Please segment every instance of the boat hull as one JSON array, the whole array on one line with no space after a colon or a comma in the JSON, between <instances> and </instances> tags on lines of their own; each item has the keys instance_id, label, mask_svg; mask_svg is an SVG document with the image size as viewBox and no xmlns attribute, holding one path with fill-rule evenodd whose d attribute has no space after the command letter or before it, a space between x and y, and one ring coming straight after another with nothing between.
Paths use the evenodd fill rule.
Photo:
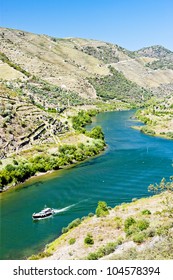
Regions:
<instances>
[{"instance_id":1,"label":"boat hull","mask_svg":"<svg viewBox=\"0 0 173 280\"><path fill-rule=\"evenodd\" d=\"M53 214L52 212L51 214L50 214L43 216L38 215L36 216L32 216L33 220L39 220L48 218L54 215Z\"/></svg>"},{"instance_id":2,"label":"boat hull","mask_svg":"<svg viewBox=\"0 0 173 280\"><path fill-rule=\"evenodd\" d=\"M47 208L38 213L33 213L32 218L34 220L38 220L45 219L51 217L55 214L54 210L50 208Z\"/></svg>"}]
</instances>

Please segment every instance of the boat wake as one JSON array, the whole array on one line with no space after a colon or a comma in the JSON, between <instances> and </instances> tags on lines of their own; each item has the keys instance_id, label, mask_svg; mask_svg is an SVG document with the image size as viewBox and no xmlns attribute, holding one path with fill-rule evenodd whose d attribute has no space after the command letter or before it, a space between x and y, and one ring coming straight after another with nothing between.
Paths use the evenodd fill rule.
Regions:
<instances>
[{"instance_id":1,"label":"boat wake","mask_svg":"<svg viewBox=\"0 0 173 280\"><path fill-rule=\"evenodd\" d=\"M55 214L67 211L71 208L75 206L77 204L73 204L71 205L70 205L64 208L60 209L53 209L53 210Z\"/></svg>"},{"instance_id":2,"label":"boat wake","mask_svg":"<svg viewBox=\"0 0 173 280\"><path fill-rule=\"evenodd\" d=\"M89 199L85 199L75 204L70 205L61 209L53 209L54 213L54 214L58 214L59 213L68 211L68 210L77 205L81 203L82 202L86 201Z\"/></svg>"}]
</instances>

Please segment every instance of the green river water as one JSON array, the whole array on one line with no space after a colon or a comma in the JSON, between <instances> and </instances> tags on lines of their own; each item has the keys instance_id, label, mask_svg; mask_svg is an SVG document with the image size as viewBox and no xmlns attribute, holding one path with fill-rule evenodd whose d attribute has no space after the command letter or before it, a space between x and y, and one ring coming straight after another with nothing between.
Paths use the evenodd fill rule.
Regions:
<instances>
[{"instance_id":1,"label":"green river water","mask_svg":"<svg viewBox=\"0 0 173 280\"><path fill-rule=\"evenodd\" d=\"M133 111L125 111L123 112L114 112L102 113L95 117L93 123L89 127L97 125L101 125L105 134L106 143L109 145L103 154L71 168L65 169L44 177L40 177L31 180L24 184L22 188L16 188L9 192L0 195L0 227L0 259L24 259L44 248L45 244L50 242L60 235L62 227L67 226L67 224L76 218L84 216L91 212L95 212L98 200L105 200L109 206L114 206L123 202L129 202L134 198L139 198L151 195L147 190L150 183L158 182L164 177L168 179L173 173L173 141L145 135L136 130L134 130L129 126L137 124L131 118ZM35 222L32 219L32 213L40 211L45 205L60 210L57 214L51 218Z\"/></svg>"}]
</instances>

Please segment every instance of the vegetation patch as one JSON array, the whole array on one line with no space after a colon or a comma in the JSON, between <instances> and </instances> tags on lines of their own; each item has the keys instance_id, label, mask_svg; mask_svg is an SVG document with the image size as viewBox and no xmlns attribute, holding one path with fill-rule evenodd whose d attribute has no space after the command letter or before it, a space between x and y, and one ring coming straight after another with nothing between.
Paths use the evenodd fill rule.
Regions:
<instances>
[{"instance_id":1,"label":"vegetation patch","mask_svg":"<svg viewBox=\"0 0 173 280\"><path fill-rule=\"evenodd\" d=\"M78 218L76 219L70 223L69 224L67 227L63 227L62 229L62 233L66 233L71 229L77 227L80 223L81 225L81 220L82 219Z\"/></svg>"},{"instance_id":2,"label":"vegetation patch","mask_svg":"<svg viewBox=\"0 0 173 280\"><path fill-rule=\"evenodd\" d=\"M141 212L142 214L143 215L151 215L151 211L147 209L145 209Z\"/></svg>"},{"instance_id":3,"label":"vegetation patch","mask_svg":"<svg viewBox=\"0 0 173 280\"><path fill-rule=\"evenodd\" d=\"M33 255L28 258L28 260L38 260L46 257L50 257L52 254L48 252L42 252L37 255Z\"/></svg>"},{"instance_id":4,"label":"vegetation patch","mask_svg":"<svg viewBox=\"0 0 173 280\"><path fill-rule=\"evenodd\" d=\"M172 108L173 104L172 94L168 92L167 97L163 98L152 98L146 102L144 108L137 111L135 115L137 119L144 123L145 125L146 126L133 127L135 128L141 130L141 132L154 136L158 136L170 139L173 139L173 127L172 120L173 112Z\"/></svg>"},{"instance_id":5,"label":"vegetation patch","mask_svg":"<svg viewBox=\"0 0 173 280\"><path fill-rule=\"evenodd\" d=\"M105 46L99 46L95 47L89 46L84 46L81 50L89 55L91 55L107 64L110 63L115 63L119 61L119 59L117 55L116 56L116 51L112 44L108 44Z\"/></svg>"},{"instance_id":6,"label":"vegetation patch","mask_svg":"<svg viewBox=\"0 0 173 280\"><path fill-rule=\"evenodd\" d=\"M84 244L89 245L93 245L94 244L94 240L92 234L88 233L84 240Z\"/></svg>"},{"instance_id":7,"label":"vegetation patch","mask_svg":"<svg viewBox=\"0 0 173 280\"><path fill-rule=\"evenodd\" d=\"M146 126L145 126L141 128L141 132L142 132L149 135L154 136L155 135L155 131L152 129Z\"/></svg>"},{"instance_id":8,"label":"vegetation patch","mask_svg":"<svg viewBox=\"0 0 173 280\"><path fill-rule=\"evenodd\" d=\"M120 238L115 242L110 242L103 246L99 248L96 252L93 252L89 254L88 253L87 260L97 260L114 252L118 245L122 244L122 239Z\"/></svg>"},{"instance_id":9,"label":"vegetation patch","mask_svg":"<svg viewBox=\"0 0 173 280\"><path fill-rule=\"evenodd\" d=\"M115 99L120 100L124 102L127 102L134 105L138 103L139 104L140 104L149 98L150 98L151 94L150 92L145 89L138 86L138 85L131 81L126 79L124 75L116 70L112 67L110 65L109 69L111 74L107 76L103 77L101 77L89 78L89 82L93 85L96 90L98 96L102 97L104 101L105 100Z\"/></svg>"},{"instance_id":10,"label":"vegetation patch","mask_svg":"<svg viewBox=\"0 0 173 280\"><path fill-rule=\"evenodd\" d=\"M72 125L74 129L78 131L86 133L85 132L86 130L84 128L85 125L90 123L92 122L92 118L91 117L95 116L98 112L98 110L94 109L92 110L85 111L83 110L79 111L77 115L72 117Z\"/></svg>"},{"instance_id":11,"label":"vegetation patch","mask_svg":"<svg viewBox=\"0 0 173 280\"><path fill-rule=\"evenodd\" d=\"M141 232L136 233L133 237L133 241L139 244L141 244L143 241L144 243L144 241L146 237L145 233Z\"/></svg>"},{"instance_id":12,"label":"vegetation patch","mask_svg":"<svg viewBox=\"0 0 173 280\"><path fill-rule=\"evenodd\" d=\"M73 245L76 241L76 238L70 238L69 243L69 245Z\"/></svg>"},{"instance_id":13,"label":"vegetation patch","mask_svg":"<svg viewBox=\"0 0 173 280\"><path fill-rule=\"evenodd\" d=\"M169 232L167 236L162 240L160 240L155 244L151 247L147 248L147 245L145 249L139 251L138 248L131 248L127 250L126 250L121 254L115 254L109 259L112 260L157 260L172 260L173 258L173 232Z\"/></svg>"},{"instance_id":14,"label":"vegetation patch","mask_svg":"<svg viewBox=\"0 0 173 280\"><path fill-rule=\"evenodd\" d=\"M108 207L106 202L102 201L100 201L99 200L98 205L96 209L96 216L99 217L104 217L108 215L109 213Z\"/></svg>"},{"instance_id":15,"label":"vegetation patch","mask_svg":"<svg viewBox=\"0 0 173 280\"><path fill-rule=\"evenodd\" d=\"M60 146L58 154L52 155L49 154L45 155L46 154L37 155L33 157L29 157L27 160L19 161L18 164L7 164L6 167L0 170L0 188L2 189L6 186L10 184L16 184L22 182L30 177L34 175L38 172L46 172L50 170L57 170L65 166L78 162L85 160L89 157L94 156L101 152L104 148L104 141L98 139L98 140L90 144L85 145L81 143L76 146L74 145L69 145L65 144Z\"/></svg>"},{"instance_id":16,"label":"vegetation patch","mask_svg":"<svg viewBox=\"0 0 173 280\"><path fill-rule=\"evenodd\" d=\"M162 70L167 69L172 69L173 71L173 61L166 59L160 59L155 61L154 61L146 64L145 66L150 68L151 69L155 70L160 69L164 69Z\"/></svg>"},{"instance_id":17,"label":"vegetation patch","mask_svg":"<svg viewBox=\"0 0 173 280\"><path fill-rule=\"evenodd\" d=\"M133 237L137 235L138 237L138 232L139 234L141 230L142 231L146 230L149 226L150 225L149 221L148 221L144 219L139 219L137 220L132 217L129 217L125 220L124 225L124 230L126 234L126 236L133 236ZM141 236L140 234L139 236Z\"/></svg>"},{"instance_id":18,"label":"vegetation patch","mask_svg":"<svg viewBox=\"0 0 173 280\"><path fill-rule=\"evenodd\" d=\"M9 59L4 53L0 52L0 60L5 63L6 63L11 67L25 75L25 76L30 77L31 75L30 73L23 69L18 65L9 60Z\"/></svg>"}]
</instances>

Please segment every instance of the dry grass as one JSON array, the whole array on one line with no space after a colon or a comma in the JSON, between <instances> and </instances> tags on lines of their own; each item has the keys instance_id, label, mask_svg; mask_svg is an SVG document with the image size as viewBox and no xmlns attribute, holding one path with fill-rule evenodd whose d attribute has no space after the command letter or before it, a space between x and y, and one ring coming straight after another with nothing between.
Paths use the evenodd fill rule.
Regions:
<instances>
[{"instance_id":1,"label":"dry grass","mask_svg":"<svg viewBox=\"0 0 173 280\"><path fill-rule=\"evenodd\" d=\"M129 248L138 247L132 240L130 237L127 237L124 231L124 222L127 217L132 217L138 220L144 219L149 221L150 225L148 230L157 229L163 229L163 233L166 226L169 228L173 225L171 223L171 219L169 216L169 212L165 211L167 207L163 202L167 195L172 195L167 193L162 194L147 198L144 198L131 203L125 204L118 206L111 210L109 216L97 218L96 216L89 218L85 220L77 227L72 229L68 232L62 235L57 239L50 244L46 246L46 252L53 254L46 259L85 259L88 255L90 253L96 252L99 248L111 242L116 242L120 237L124 241L120 248L121 249L117 248L117 254ZM139 250L144 250L153 246L157 240L162 238L156 234L154 237L148 237L142 245L139 245L141 249ZM84 239L86 236L89 232L93 237L95 243L91 246L86 246L84 243ZM142 211L147 209L150 210L151 214L147 215L142 214ZM69 245L69 240L74 237L76 241L73 245ZM118 225L117 220L121 221Z\"/></svg>"}]
</instances>

